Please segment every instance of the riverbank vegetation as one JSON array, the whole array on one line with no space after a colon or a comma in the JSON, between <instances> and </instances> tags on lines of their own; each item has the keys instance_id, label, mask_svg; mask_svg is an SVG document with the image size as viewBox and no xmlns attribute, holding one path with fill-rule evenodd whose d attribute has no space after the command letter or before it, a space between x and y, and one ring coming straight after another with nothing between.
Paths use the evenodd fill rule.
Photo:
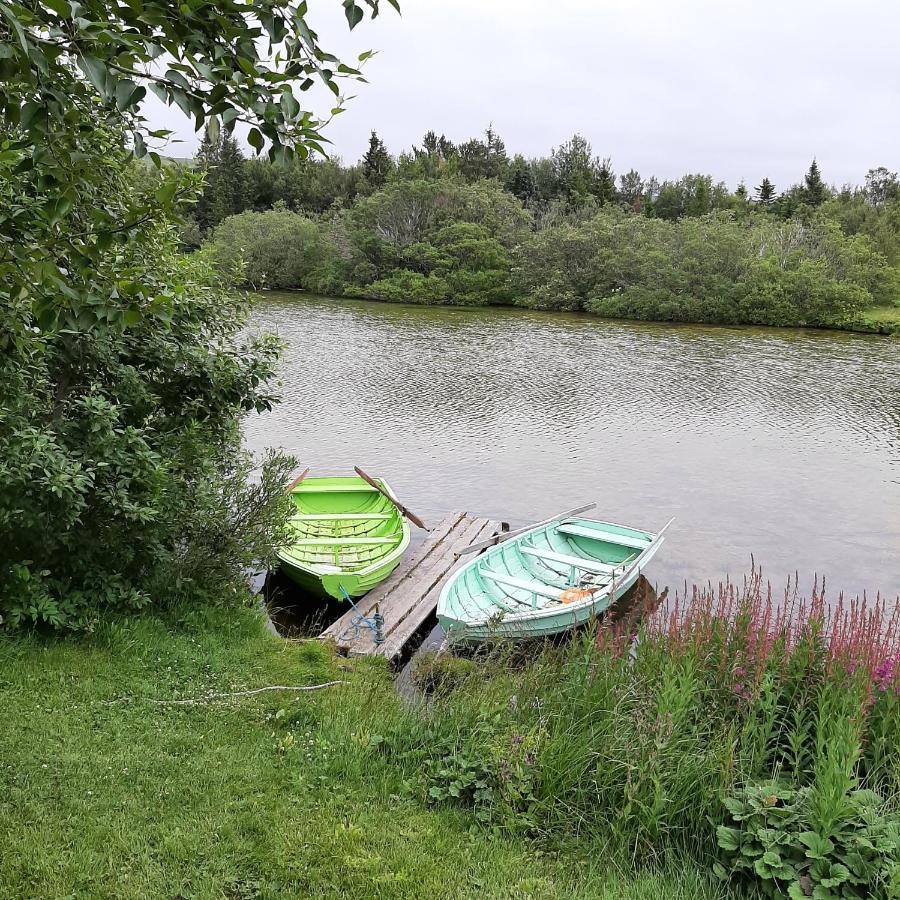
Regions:
<instances>
[{"instance_id":1,"label":"riverbank vegetation","mask_svg":"<svg viewBox=\"0 0 900 900\"><path fill-rule=\"evenodd\" d=\"M814 160L801 182L778 193L766 177L753 192L741 184L734 191L702 174L664 182L630 171L616 179L610 160L596 158L588 142L578 135L543 159L510 158L500 138L489 128L484 138L457 145L430 132L412 151L394 158L374 133L365 157L355 166L318 158L283 164L243 159L236 144L226 139L204 142L196 164L208 173L201 208L185 230L185 239L250 289L297 288L321 293L414 303L479 305L510 304L629 318L735 324L808 325L892 331L892 312L900 302L900 180L884 168L869 170L863 187L829 188Z\"/></svg>"},{"instance_id":2,"label":"riverbank vegetation","mask_svg":"<svg viewBox=\"0 0 900 900\"><path fill-rule=\"evenodd\" d=\"M399 697L381 660L342 660L318 640L285 641L267 633L256 610L176 607L163 616L153 612L107 619L92 635L64 640L37 635L0 638L0 701L20 729L1 730L0 885L14 895L53 895L78 891L97 896L421 896L636 897L742 897L895 898L900 896L900 649L896 618L879 606L826 604L821 594L772 598L757 578L742 588L722 587L667 606L640 625L586 632L563 645L521 650L499 646L473 658L423 657L416 668L418 680L432 692L425 703ZM240 693L264 687L325 685L309 692Z\"/></svg>"}]
</instances>

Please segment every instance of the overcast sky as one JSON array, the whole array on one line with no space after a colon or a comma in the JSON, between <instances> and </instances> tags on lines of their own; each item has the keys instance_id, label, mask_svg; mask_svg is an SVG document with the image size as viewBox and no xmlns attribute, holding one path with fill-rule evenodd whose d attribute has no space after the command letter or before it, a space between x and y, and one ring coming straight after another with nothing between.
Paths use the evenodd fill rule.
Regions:
<instances>
[{"instance_id":1,"label":"overcast sky","mask_svg":"<svg viewBox=\"0 0 900 900\"><path fill-rule=\"evenodd\" d=\"M881 165L900 170L900 5L894 0L716 0L401 0L402 18L387 5L376 22L365 21L349 34L338 0L310 0L311 20L327 49L350 56L369 48L379 51L365 69L370 84L355 86L356 97L328 129L334 154L353 162L363 153L371 130L376 129L394 154L408 147L431 128L457 142L480 134L491 121L511 154L544 155L578 130L591 141L595 154L611 157L617 174L634 167L644 176L675 177L687 172L707 172L733 186L743 178L751 188L767 175L781 189L800 179L814 154L830 183L861 182L868 168ZM153 100L146 111L155 125L175 128L185 142L168 147L170 155L190 156L198 141L181 115Z\"/></svg>"}]
</instances>

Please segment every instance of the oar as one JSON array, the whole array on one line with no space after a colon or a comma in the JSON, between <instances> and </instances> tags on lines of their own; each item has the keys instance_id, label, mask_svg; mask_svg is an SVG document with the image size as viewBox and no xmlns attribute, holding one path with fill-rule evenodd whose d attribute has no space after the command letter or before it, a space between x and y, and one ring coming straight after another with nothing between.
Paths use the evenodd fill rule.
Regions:
<instances>
[{"instance_id":1,"label":"oar","mask_svg":"<svg viewBox=\"0 0 900 900\"><path fill-rule=\"evenodd\" d=\"M359 466L354 466L354 471L369 484L390 500L406 518L422 530L428 531L426 524L414 513L406 507L394 496L390 492L386 490L367 474Z\"/></svg>"},{"instance_id":2,"label":"oar","mask_svg":"<svg viewBox=\"0 0 900 900\"><path fill-rule=\"evenodd\" d=\"M311 469L308 467L285 489L285 493L291 493L294 488L304 479Z\"/></svg>"},{"instance_id":3,"label":"oar","mask_svg":"<svg viewBox=\"0 0 900 900\"><path fill-rule=\"evenodd\" d=\"M539 522L528 525L512 531L505 532L471 545L455 554L456 558L468 554L479 551L502 542L538 527L549 524L557 520L571 517L595 508L596 502L566 511Z\"/></svg>"}]
</instances>

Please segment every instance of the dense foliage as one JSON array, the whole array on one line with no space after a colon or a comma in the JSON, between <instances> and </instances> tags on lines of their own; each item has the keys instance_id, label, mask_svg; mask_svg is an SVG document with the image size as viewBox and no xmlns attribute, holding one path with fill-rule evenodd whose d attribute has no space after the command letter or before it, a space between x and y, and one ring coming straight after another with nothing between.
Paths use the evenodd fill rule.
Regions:
<instances>
[{"instance_id":1,"label":"dense foliage","mask_svg":"<svg viewBox=\"0 0 900 900\"><path fill-rule=\"evenodd\" d=\"M596 158L588 142L578 134L543 159L509 158L498 135L490 128L483 139L456 145L430 131L420 145L394 159L375 133L359 165L345 166L334 160L311 159L277 163L241 160L226 144L211 165L205 150L197 162L211 172L205 193L207 207L224 209L239 195L242 209L265 210L277 204L318 223L333 251L323 269L320 245L309 245L314 258L278 279L282 286L402 302L470 305L512 303L544 309L582 310L608 316L679 321L837 326L861 324L865 309L894 306L900 296L900 181L884 168L871 170L862 189L831 190L814 160L802 183L779 194L767 177L751 192L742 184L734 192L701 173L659 183L632 170L616 179L609 159ZM222 232L216 232L215 243L222 248Z\"/></svg>"},{"instance_id":2,"label":"dense foliage","mask_svg":"<svg viewBox=\"0 0 900 900\"><path fill-rule=\"evenodd\" d=\"M237 418L244 410L268 408L274 398L265 385L272 374L278 347L268 339L238 339L246 303L220 287L199 259L179 254L173 226L159 213L124 241L57 276L56 284L32 285L31 295L5 295L0 317L0 479L5 487L0 497L0 614L8 626L40 621L67 628L90 627L103 607L137 608L195 588L212 593L235 581L241 567L267 552L266 543L279 506L277 482L286 474L284 461L272 460L257 487L247 481L249 463L239 452ZM77 197L66 215L67 236L87 229L98 204L110 215L124 216L147 199L134 194L120 134L94 132L95 189ZM19 225L18 240L58 251L54 265L63 268L66 258L56 242L57 227L47 225L35 172L21 167L22 150L8 155L0 184L5 212ZM76 288L83 292L84 308L68 303Z\"/></svg>"},{"instance_id":3,"label":"dense foliage","mask_svg":"<svg viewBox=\"0 0 900 900\"><path fill-rule=\"evenodd\" d=\"M245 302L227 292L202 259L181 255L170 214L196 197L201 177L176 167L134 163L146 152L146 133L137 109L148 88L207 125L212 143L241 119L251 125L249 141L260 150L266 137L279 159L319 148L319 119L301 109L291 85L306 91L315 77L339 95L337 79L360 77L323 50L305 22L306 4L269 0L249 6L229 1L202 4L59 2L0 5L0 428L0 624L13 627L36 623L71 629L90 628L106 610L167 603L184 593L219 595L235 585L244 565L269 553L286 512L281 487L289 460L272 457L255 474L239 447L238 418L244 411L269 407L276 346L271 340L242 337ZM343 4L352 28L363 16L362 8L349 0ZM232 203L211 207L210 217L237 209ZM263 35L269 36L271 62L265 61ZM233 183L212 179L219 192ZM374 16L378 0L365 0Z\"/></svg>"}]
</instances>

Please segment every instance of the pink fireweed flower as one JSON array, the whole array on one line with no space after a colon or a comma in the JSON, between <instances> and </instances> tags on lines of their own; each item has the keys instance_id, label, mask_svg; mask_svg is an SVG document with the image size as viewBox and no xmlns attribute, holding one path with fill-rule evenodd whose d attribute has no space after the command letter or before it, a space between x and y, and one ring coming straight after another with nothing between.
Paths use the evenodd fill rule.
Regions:
<instances>
[{"instance_id":1,"label":"pink fireweed flower","mask_svg":"<svg viewBox=\"0 0 900 900\"><path fill-rule=\"evenodd\" d=\"M889 688L894 679L896 667L897 657L888 657L883 660L875 669L873 673L874 682L879 691L884 692Z\"/></svg>"}]
</instances>

